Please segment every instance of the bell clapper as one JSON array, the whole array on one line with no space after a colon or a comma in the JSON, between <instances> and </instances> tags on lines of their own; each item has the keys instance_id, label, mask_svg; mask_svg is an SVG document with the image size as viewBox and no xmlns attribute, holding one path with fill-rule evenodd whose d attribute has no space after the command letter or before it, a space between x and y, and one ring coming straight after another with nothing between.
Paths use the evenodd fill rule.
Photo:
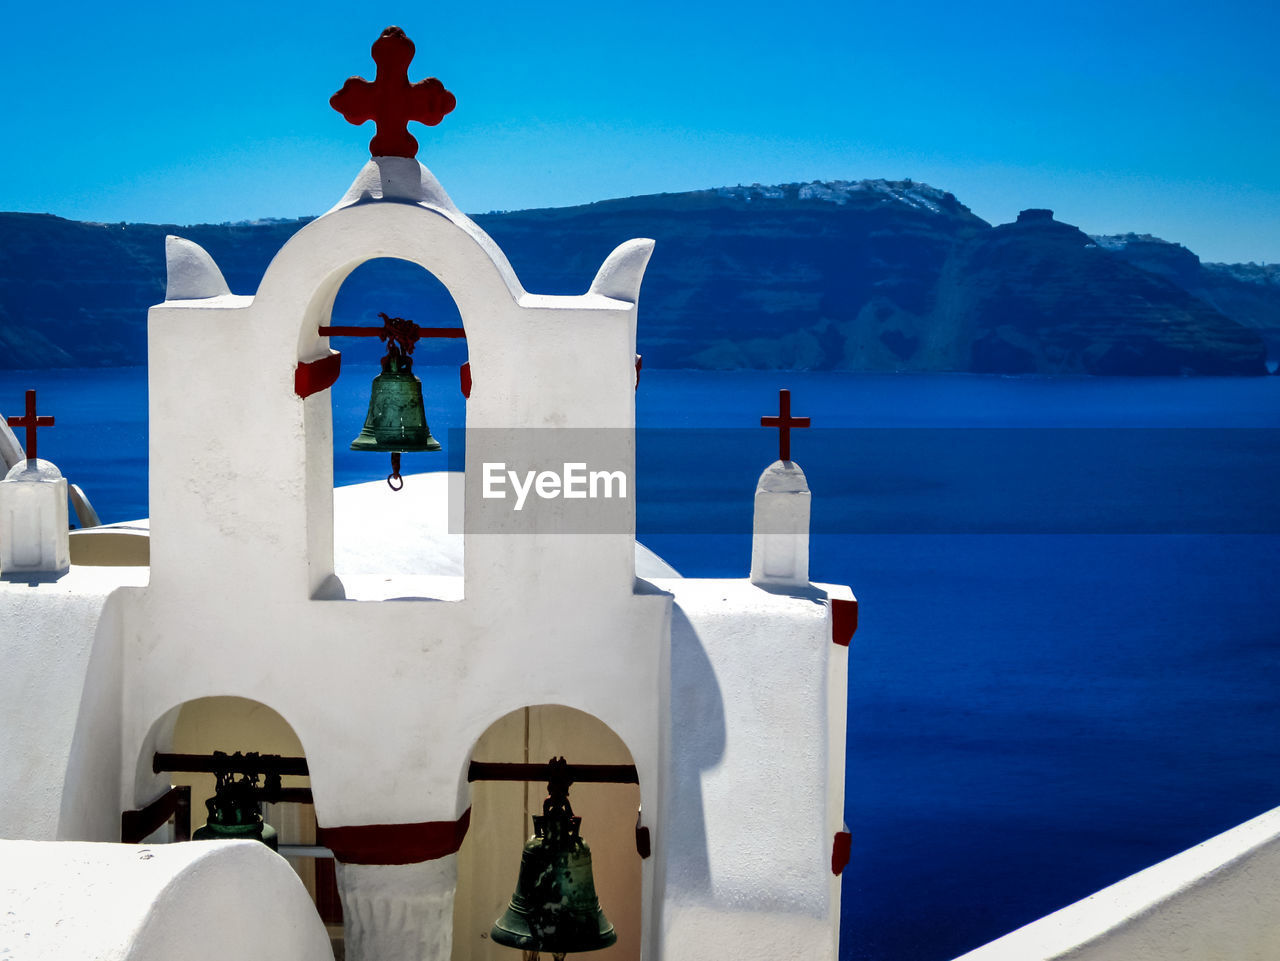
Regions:
<instances>
[{"instance_id":1,"label":"bell clapper","mask_svg":"<svg viewBox=\"0 0 1280 961\"><path fill-rule=\"evenodd\" d=\"M520 961L538 961L541 956L538 951L520 951ZM552 961L564 961L564 951L552 952Z\"/></svg>"},{"instance_id":2,"label":"bell clapper","mask_svg":"<svg viewBox=\"0 0 1280 961\"><path fill-rule=\"evenodd\" d=\"M402 489L404 484L403 479L400 473L401 459L401 452L392 452L391 457L392 471L387 478L387 482L390 488L394 491L398 491Z\"/></svg>"}]
</instances>

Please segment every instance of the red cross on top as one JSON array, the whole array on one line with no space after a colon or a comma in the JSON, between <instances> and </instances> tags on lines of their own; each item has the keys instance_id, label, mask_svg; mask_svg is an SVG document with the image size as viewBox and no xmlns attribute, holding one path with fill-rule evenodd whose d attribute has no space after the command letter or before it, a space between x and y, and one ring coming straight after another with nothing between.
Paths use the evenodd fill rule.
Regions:
<instances>
[{"instance_id":1,"label":"red cross on top","mask_svg":"<svg viewBox=\"0 0 1280 961\"><path fill-rule=\"evenodd\" d=\"M12 427L26 427L26 438L24 446L29 463L34 463L37 458L37 427L43 427L54 426L55 421L52 415L36 415L36 393L35 389L28 389L25 396L25 414L21 416L9 416L6 423Z\"/></svg>"},{"instance_id":2,"label":"red cross on top","mask_svg":"<svg viewBox=\"0 0 1280 961\"><path fill-rule=\"evenodd\" d=\"M456 99L435 77L410 84L407 71L415 52L415 45L398 26L386 28L372 47L372 56L377 66L375 80L371 82L356 76L351 76L329 102L350 123L358 125L374 119L378 130L370 142L371 156L416 157L418 142L407 130L408 121L416 121L431 126L437 125L456 106Z\"/></svg>"},{"instance_id":3,"label":"red cross on top","mask_svg":"<svg viewBox=\"0 0 1280 961\"><path fill-rule=\"evenodd\" d=\"M790 391L786 389L779 389L779 416L763 416L760 422L762 426L779 428L779 460L786 462L791 461L790 450L790 429L795 428L806 428L810 426L810 417L792 417L790 406Z\"/></svg>"}]
</instances>

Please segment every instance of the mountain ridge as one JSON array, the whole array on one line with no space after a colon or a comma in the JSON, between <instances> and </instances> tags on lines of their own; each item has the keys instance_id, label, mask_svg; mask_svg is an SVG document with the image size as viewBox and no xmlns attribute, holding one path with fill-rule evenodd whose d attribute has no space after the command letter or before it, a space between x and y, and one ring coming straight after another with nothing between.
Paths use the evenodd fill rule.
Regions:
<instances>
[{"instance_id":1,"label":"mountain ridge","mask_svg":"<svg viewBox=\"0 0 1280 961\"><path fill-rule=\"evenodd\" d=\"M1205 265L1182 246L1137 233L1092 239L1043 210L1027 210L1011 225L989 225L949 192L916 181L875 179L725 187L603 200L589 204L472 215L506 252L526 289L544 293L581 293L614 245L638 235L659 241L642 290L639 350L650 367L975 371L1005 373L1264 374L1265 341L1280 354L1280 271L1254 265ZM202 225L94 224L44 214L4 213L0 215L0 367L109 366L143 362L146 308L164 298L164 234L178 233L208 249L236 293L252 293L278 247L313 217ZM357 269L344 284L334 308L335 323L370 321L380 310L446 326L457 311L440 283L416 265L376 260ZM464 355L457 346L429 347L423 362L450 362ZM360 360L360 349L344 343L341 349Z\"/></svg>"}]
</instances>

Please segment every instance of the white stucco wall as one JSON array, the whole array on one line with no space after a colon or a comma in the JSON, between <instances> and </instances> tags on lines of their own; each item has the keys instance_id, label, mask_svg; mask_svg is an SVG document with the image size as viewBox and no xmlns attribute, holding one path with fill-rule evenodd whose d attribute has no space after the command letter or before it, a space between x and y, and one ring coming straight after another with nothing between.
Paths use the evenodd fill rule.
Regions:
<instances>
[{"instance_id":1,"label":"white stucco wall","mask_svg":"<svg viewBox=\"0 0 1280 961\"><path fill-rule=\"evenodd\" d=\"M112 840L118 837L120 808L133 806L134 767L121 755L122 691L120 603L111 597L116 588L145 586L149 573L147 567L72 567L67 573L51 580L0 580L0 644L6 665L0 677L0 837L60 840ZM408 596L461 596L462 537L448 534L446 514L447 475L411 475L405 491L395 496L381 482L333 492L349 509L341 513L339 564L353 570L379 571L363 578L350 574L353 594L372 600ZM415 539L378 552L376 542L389 543L391 533L406 526L384 508L384 496L418 503L422 525L410 528ZM642 573L675 573L660 559L637 543L636 562ZM419 577L386 575L419 569L433 573ZM145 521L135 536L146 538Z\"/></svg>"},{"instance_id":2,"label":"white stucco wall","mask_svg":"<svg viewBox=\"0 0 1280 961\"><path fill-rule=\"evenodd\" d=\"M119 835L120 695L120 650L115 607L108 597L119 584L145 584L147 572L142 568L74 568L53 582L0 581L0 652L4 666L0 673L0 837L48 840L60 839L115 840Z\"/></svg>"},{"instance_id":3,"label":"white stucco wall","mask_svg":"<svg viewBox=\"0 0 1280 961\"><path fill-rule=\"evenodd\" d=\"M300 882L284 860L257 842L202 842L144 847L109 844L0 841L0 954L29 961L66 961L73 958L101 961L226 961L230 958L267 961L322 961L333 956L326 931Z\"/></svg>"},{"instance_id":4,"label":"white stucco wall","mask_svg":"<svg viewBox=\"0 0 1280 961\"><path fill-rule=\"evenodd\" d=\"M654 582L674 595L671 648L670 765L659 876L662 880L661 957L666 961L720 957L747 959L803 958L807 961L836 958L840 880L831 871L832 842L842 826L848 648L833 644L828 597L852 598L847 588L819 584L789 592L763 589L745 580L687 580Z\"/></svg>"},{"instance_id":5,"label":"white stucco wall","mask_svg":"<svg viewBox=\"0 0 1280 961\"><path fill-rule=\"evenodd\" d=\"M1274 961L1280 950L1280 812L1279 807L1253 819L962 956L958 961L1087 961Z\"/></svg>"}]
</instances>

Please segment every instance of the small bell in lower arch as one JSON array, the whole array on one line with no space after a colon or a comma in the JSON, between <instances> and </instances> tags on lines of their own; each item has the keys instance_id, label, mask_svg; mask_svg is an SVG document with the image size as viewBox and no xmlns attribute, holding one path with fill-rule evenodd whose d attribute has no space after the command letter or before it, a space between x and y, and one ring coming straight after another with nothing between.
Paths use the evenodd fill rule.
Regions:
<instances>
[{"instance_id":1,"label":"small bell in lower arch","mask_svg":"<svg viewBox=\"0 0 1280 961\"><path fill-rule=\"evenodd\" d=\"M524 959L536 959L540 951L548 951L559 961L568 953L591 951L610 946L618 941L614 927L601 909L594 885L590 850L579 835L581 818L574 815L568 800L568 781L565 758L553 758L549 765L553 768L542 815L534 817L535 835L525 844L517 885L507 910L494 924L489 935L495 943L524 950Z\"/></svg>"},{"instance_id":2,"label":"small bell in lower arch","mask_svg":"<svg viewBox=\"0 0 1280 961\"><path fill-rule=\"evenodd\" d=\"M205 802L208 813L207 824L192 833L192 840L230 840L237 839L260 840L273 850L278 850L278 834L275 828L265 822L262 816L257 774L245 774L237 779L231 770L217 771L215 795ZM214 752L215 758L223 752Z\"/></svg>"}]
</instances>

